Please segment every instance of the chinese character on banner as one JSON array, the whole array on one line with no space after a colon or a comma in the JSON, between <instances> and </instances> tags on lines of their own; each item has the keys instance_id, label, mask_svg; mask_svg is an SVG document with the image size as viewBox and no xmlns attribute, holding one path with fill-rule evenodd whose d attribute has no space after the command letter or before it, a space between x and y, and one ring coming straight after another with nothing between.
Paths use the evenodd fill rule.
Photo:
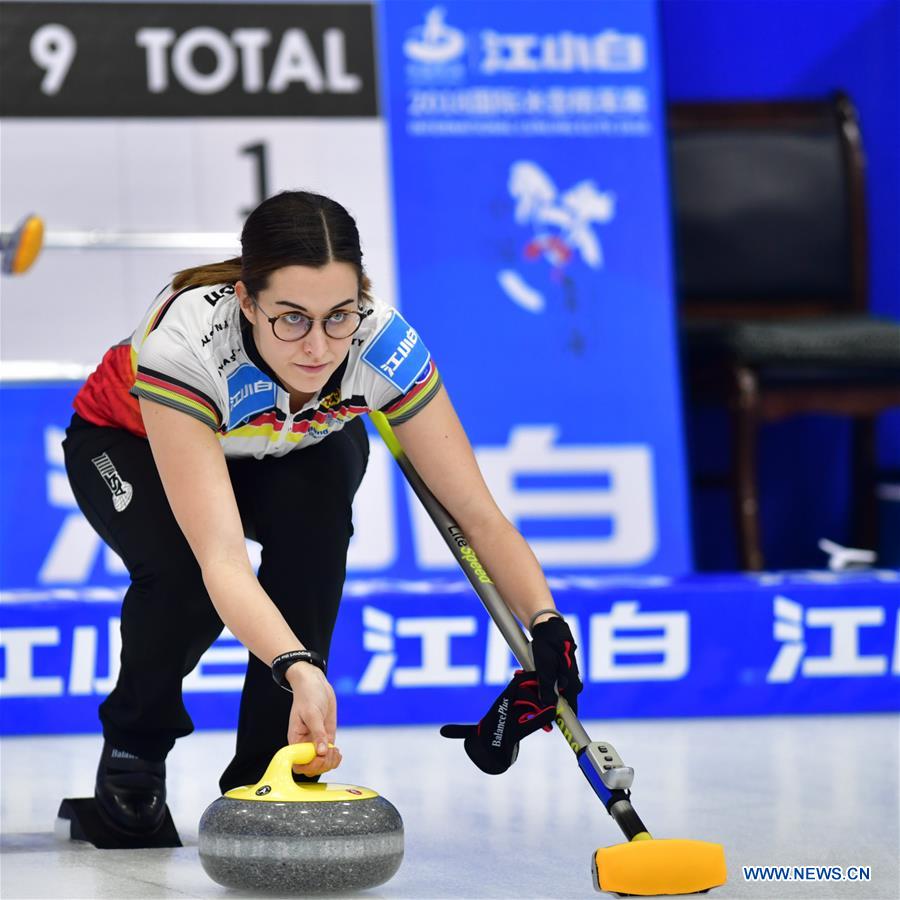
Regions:
<instances>
[{"instance_id":1,"label":"chinese character on banner","mask_svg":"<svg viewBox=\"0 0 900 900\"><path fill-rule=\"evenodd\" d=\"M882 655L865 655L860 652L860 629L885 625L885 608L878 606L805 608L785 596L776 596L773 605L774 617L773 636L782 645L767 675L768 683L787 683L793 681L799 674L805 677L868 676L886 675L888 669L888 658ZM822 656L807 655L806 630L813 628L828 629L830 633L829 654ZM900 673L900 655L895 661L895 669ZM898 618L898 633L900 633L900 618Z\"/></svg>"},{"instance_id":2,"label":"chinese character on banner","mask_svg":"<svg viewBox=\"0 0 900 900\"><path fill-rule=\"evenodd\" d=\"M522 531L528 524L565 523L567 533L549 536L525 534L541 565L591 568L601 565L640 565L655 554L658 542L655 514L655 491L651 448L641 444L599 445L595 444L557 445L558 427L547 425L532 425L513 428L507 446L478 446L476 453L479 466L502 512ZM417 564L424 569L450 569L457 565L423 507L410 499ZM597 482L593 487L571 487L566 481L576 474ZM522 478L541 477L541 486L522 486ZM600 523L609 526L600 532Z\"/></svg>"},{"instance_id":3,"label":"chinese character on banner","mask_svg":"<svg viewBox=\"0 0 900 900\"><path fill-rule=\"evenodd\" d=\"M401 688L449 686L474 686L481 682L481 673L477 666L451 664L451 645L453 637L471 637L477 633L477 621L473 616L394 617L376 608L367 606L363 610L363 647L373 654L357 686L358 694L380 694L390 685ZM416 666L397 666L396 638L412 639L419 643L418 654L421 663Z\"/></svg>"},{"instance_id":4,"label":"chinese character on banner","mask_svg":"<svg viewBox=\"0 0 900 900\"><path fill-rule=\"evenodd\" d=\"M680 679L688 673L690 660L689 643L689 614L683 611L663 612L640 612L638 602L615 602L609 613L593 615L590 620L590 680L603 682L616 681L664 681Z\"/></svg>"}]
</instances>

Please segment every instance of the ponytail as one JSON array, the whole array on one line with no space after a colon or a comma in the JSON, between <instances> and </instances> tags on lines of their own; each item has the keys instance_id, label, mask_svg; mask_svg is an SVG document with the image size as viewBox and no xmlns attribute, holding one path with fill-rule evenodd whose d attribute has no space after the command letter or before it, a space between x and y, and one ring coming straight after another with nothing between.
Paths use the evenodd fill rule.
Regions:
<instances>
[{"instance_id":1,"label":"ponytail","mask_svg":"<svg viewBox=\"0 0 900 900\"><path fill-rule=\"evenodd\" d=\"M368 276L364 272L360 278L360 300L365 304L370 304L373 302L372 289L372 284Z\"/></svg>"},{"instance_id":2,"label":"ponytail","mask_svg":"<svg viewBox=\"0 0 900 900\"><path fill-rule=\"evenodd\" d=\"M227 283L234 283L242 278L242 257L236 257L221 262L206 264L185 269L177 272L172 279L172 286L174 290L179 291L186 288Z\"/></svg>"}]
</instances>

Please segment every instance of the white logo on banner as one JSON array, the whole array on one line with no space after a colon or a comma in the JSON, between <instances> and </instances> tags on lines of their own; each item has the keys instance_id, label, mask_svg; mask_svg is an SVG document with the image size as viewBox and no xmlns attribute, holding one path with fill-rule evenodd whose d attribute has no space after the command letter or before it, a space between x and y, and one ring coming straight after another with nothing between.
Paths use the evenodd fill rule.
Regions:
<instances>
[{"instance_id":1,"label":"white logo on banner","mask_svg":"<svg viewBox=\"0 0 900 900\"><path fill-rule=\"evenodd\" d=\"M479 447L477 453L478 462L497 503L509 519L520 528L524 521L560 521L610 519L611 527L609 536L569 535L553 538L530 538L529 543L542 565L554 566L593 567L608 565L636 565L646 561L656 552L657 540L652 454L651 447L643 444L596 445L592 444L557 445L559 427L547 424L514 427L507 447ZM516 483L524 476L534 476L567 478L575 476L604 477L609 482L602 488L571 487L523 488ZM428 564L433 564L436 554L427 553ZM417 540L422 537L424 529L416 529ZM420 552L420 560L425 564L426 552Z\"/></svg>"},{"instance_id":2,"label":"white logo on banner","mask_svg":"<svg viewBox=\"0 0 900 900\"><path fill-rule=\"evenodd\" d=\"M418 63L441 65L448 63L462 56L466 47L466 38L462 31L446 24L444 20L446 12L443 7L434 7L426 13L424 24L409 29L403 47L406 56Z\"/></svg>"},{"instance_id":3,"label":"white logo on banner","mask_svg":"<svg viewBox=\"0 0 900 900\"><path fill-rule=\"evenodd\" d=\"M439 617L396 617L368 605L363 610L363 647L373 654L357 686L360 694L380 694L388 688L458 686L506 684L518 666L498 629L489 626L484 637L484 667L452 664L452 642L454 638L476 636L477 620L471 616ZM638 602L614 603L610 612L592 615L589 622L590 650L587 670L584 666L582 633L579 617L566 615L578 649L576 653L580 670L593 682L673 681L687 676L690 665L689 613L683 611L661 612L640 612ZM397 641L401 638L414 638L420 642L421 665L414 667L397 667ZM627 661L629 657L641 656L641 662ZM654 656L658 659L647 663L646 656Z\"/></svg>"},{"instance_id":4,"label":"white logo on banner","mask_svg":"<svg viewBox=\"0 0 900 900\"><path fill-rule=\"evenodd\" d=\"M615 215L615 194L598 191L592 180L582 180L561 194L551 176L536 163L524 159L511 164L508 188L516 203L514 217L519 225L531 226L534 235L524 248L524 256L532 262L542 258L559 274L572 262L577 253L589 267L596 269L604 265L602 246L592 225L610 223ZM524 276L516 269L502 269L497 276L500 286L511 300L530 312L541 313L547 304L543 293L528 283Z\"/></svg>"},{"instance_id":5,"label":"white logo on banner","mask_svg":"<svg viewBox=\"0 0 900 900\"><path fill-rule=\"evenodd\" d=\"M544 73L562 74L580 72L635 72L643 70L647 64L646 42L641 35L620 33L612 29L596 34L579 34L568 31L556 33L522 33L506 34L491 30L481 31L483 55L480 71L488 75L503 73L527 74Z\"/></svg>"},{"instance_id":6,"label":"white logo on banner","mask_svg":"<svg viewBox=\"0 0 900 900\"><path fill-rule=\"evenodd\" d=\"M685 676L689 668L689 614L685 612L640 612L638 602L615 602L609 613L591 616L591 658L590 680L595 681L615 681L676 680ZM660 656L659 662L627 662L627 657Z\"/></svg>"},{"instance_id":7,"label":"white logo on banner","mask_svg":"<svg viewBox=\"0 0 900 900\"><path fill-rule=\"evenodd\" d=\"M830 607L812 607L805 609L801 604L779 595L774 598L774 638L782 644L767 676L767 683L787 683L795 680L800 673L805 677L858 677L886 675L888 668L888 658L881 655L864 655L860 648L860 630L883 625L887 616L882 606ZM830 652L824 656L807 655L806 628L825 628L830 630ZM896 642L892 670L893 674L900 674L900 613L898 613Z\"/></svg>"},{"instance_id":8,"label":"white logo on banner","mask_svg":"<svg viewBox=\"0 0 900 900\"><path fill-rule=\"evenodd\" d=\"M396 619L388 614L372 607L365 607L363 611L364 634L363 639L364 648L375 653L357 687L358 693L382 693L389 681L396 687L473 686L481 683L481 673L477 666L453 666L450 661L452 638L457 637L469 637L477 632L477 621L474 616L450 617L405 617ZM414 667L396 667L394 636L402 638L414 638L421 643L421 665Z\"/></svg>"},{"instance_id":9,"label":"white logo on banner","mask_svg":"<svg viewBox=\"0 0 900 900\"><path fill-rule=\"evenodd\" d=\"M55 627L39 627L35 628L6 628L0 631L0 647L3 651L4 673L0 681L0 697L34 697L61 696L63 692L63 679L56 676L38 676L34 674L33 656L35 648L56 647L60 642L60 629Z\"/></svg>"},{"instance_id":10,"label":"white logo on banner","mask_svg":"<svg viewBox=\"0 0 900 900\"><path fill-rule=\"evenodd\" d=\"M72 630L70 667L66 677L35 674L35 655L45 650L58 659L65 641L58 627L6 628L0 631L0 652L4 661L4 673L0 680L0 698L18 697L105 696L115 687L120 669L121 638L119 617L111 617L106 625L107 651L104 658L100 657L98 628L88 625L77 626ZM205 652L197 666L183 679L183 691L190 693L226 692L238 693L241 689L248 656L248 650L226 629L213 645ZM236 671L228 672L222 671L223 666L231 666Z\"/></svg>"}]
</instances>

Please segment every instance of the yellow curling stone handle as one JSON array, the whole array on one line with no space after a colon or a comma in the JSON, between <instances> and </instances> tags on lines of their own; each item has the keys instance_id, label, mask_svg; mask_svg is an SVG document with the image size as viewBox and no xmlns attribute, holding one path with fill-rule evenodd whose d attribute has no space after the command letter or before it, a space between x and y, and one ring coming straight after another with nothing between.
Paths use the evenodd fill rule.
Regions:
<instances>
[{"instance_id":1,"label":"yellow curling stone handle","mask_svg":"<svg viewBox=\"0 0 900 900\"><path fill-rule=\"evenodd\" d=\"M332 783L295 783L293 776L293 765L306 765L316 757L315 744L308 742L287 745L277 751L258 784L236 788L226 792L225 797L240 800L278 802L329 802L371 799L380 796L375 792L365 787Z\"/></svg>"}]
</instances>

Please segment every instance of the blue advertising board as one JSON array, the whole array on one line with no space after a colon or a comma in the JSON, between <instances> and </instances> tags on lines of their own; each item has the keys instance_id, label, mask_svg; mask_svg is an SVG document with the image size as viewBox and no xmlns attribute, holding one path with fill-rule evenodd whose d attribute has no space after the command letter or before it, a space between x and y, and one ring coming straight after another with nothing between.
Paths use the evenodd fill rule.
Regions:
<instances>
[{"instance_id":1,"label":"blue advertising board","mask_svg":"<svg viewBox=\"0 0 900 900\"><path fill-rule=\"evenodd\" d=\"M61 442L72 413L71 403L80 383L61 381L54 383L6 383L0 386L0 410L8 437L0 445L0 589L7 598L46 598L58 589L119 588L128 583L126 569L114 552L106 547L79 511L66 475ZM533 526L526 536L549 570L579 571L588 556L598 556L630 539L638 540L650 513L651 449L646 445L554 444L560 426L544 422L514 425L507 446L478 442L478 429L472 437L479 464L508 515L518 512L519 524ZM366 476L354 504L354 534L347 563L350 574L405 580L456 576L456 563L419 502L409 491L392 458L372 428L371 454ZM596 534L570 533L564 528L582 526L603 512L617 523L606 544ZM259 545L250 545L251 558L258 561Z\"/></svg>"},{"instance_id":2,"label":"blue advertising board","mask_svg":"<svg viewBox=\"0 0 900 900\"><path fill-rule=\"evenodd\" d=\"M527 538L545 569L567 571L609 569L678 574L690 569L672 291L662 101L654 2L582 2L385 3L380 9L385 106L389 123L399 291L402 308L431 351L473 443L485 449L479 461L502 509ZM448 554L426 561L431 570L453 566Z\"/></svg>"},{"instance_id":3,"label":"blue advertising board","mask_svg":"<svg viewBox=\"0 0 900 900\"><path fill-rule=\"evenodd\" d=\"M558 604L573 626L586 687L581 712L587 718L875 711L900 707L900 572L888 571L855 574L828 573L674 577L659 575L550 574L550 584ZM107 549L78 510L68 484L60 445L77 383L5 386L0 391L3 419L16 435L0 447L0 734L95 731L97 705L115 683L118 665L120 601L129 580L120 559ZM355 507L355 543L329 667L344 725L476 720L514 668L513 660L459 570L414 578L396 576L396 558L420 552L412 549L437 532L405 490L393 461L375 438L366 501ZM198 728L233 727L247 651L227 634L215 643L184 684L189 706Z\"/></svg>"},{"instance_id":4,"label":"blue advertising board","mask_svg":"<svg viewBox=\"0 0 900 900\"><path fill-rule=\"evenodd\" d=\"M897 711L900 704L900 573L886 571L858 576L787 576L779 578L699 577L680 579L582 577L551 580L558 603L572 627L585 688L578 712L584 719ZM388 584L360 579L348 582L329 661L329 676L338 696L338 725L376 725L477 721L515 668L511 655L466 582ZM4 665L0 681L0 734L93 732L98 730L97 706L115 682L118 669L119 605L114 591L58 592L57 599L0 603L0 641ZM228 634L215 643L184 683L185 700L197 728L234 728L247 651Z\"/></svg>"},{"instance_id":5,"label":"blue advertising board","mask_svg":"<svg viewBox=\"0 0 900 900\"><path fill-rule=\"evenodd\" d=\"M379 4L383 97L390 137L399 288L403 313L431 351L472 441L478 462L499 504L532 545L576 636L586 688L580 711L585 718L875 711L898 709L900 666L899 573L689 577L690 561L669 245L656 13L654 2L455 3L440 7L412 0ZM115 682L119 651L119 603L129 580L123 565L80 514L66 479L61 443L78 382L0 385L4 437L0 455L0 734L96 731L96 707ZM385 448L374 438L365 481L356 500L345 595L329 664L343 725L476 720L515 666L508 652ZM234 727L247 650L226 633L184 682L188 706L199 728ZM246 370L233 390L236 405L252 403L253 372Z\"/></svg>"}]
</instances>

